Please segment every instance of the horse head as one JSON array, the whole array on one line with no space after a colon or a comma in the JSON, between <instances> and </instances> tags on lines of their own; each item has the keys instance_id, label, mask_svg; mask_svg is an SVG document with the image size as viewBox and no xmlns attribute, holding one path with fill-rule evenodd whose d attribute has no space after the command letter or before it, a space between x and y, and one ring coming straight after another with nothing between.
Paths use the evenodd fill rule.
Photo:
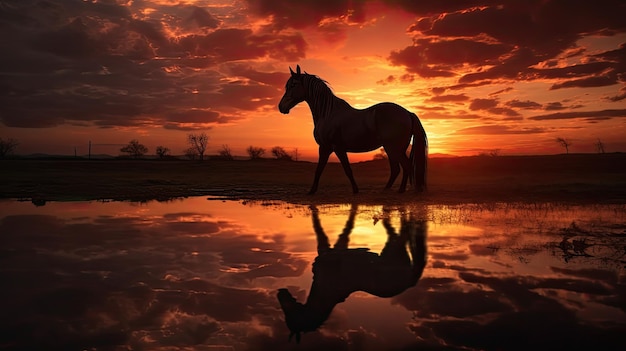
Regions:
<instances>
[{"instance_id":1,"label":"horse head","mask_svg":"<svg viewBox=\"0 0 626 351\"><path fill-rule=\"evenodd\" d=\"M289 342L295 336L297 344L299 343L301 338L301 333L311 332L317 330L321 324L326 320L324 319L317 318L310 313L310 309L306 308L303 304L297 301L287 289L283 288L278 291L277 297L281 307L285 316L285 321L290 331Z\"/></svg>"},{"instance_id":2,"label":"horse head","mask_svg":"<svg viewBox=\"0 0 626 351\"><path fill-rule=\"evenodd\" d=\"M278 108L280 112L284 114L288 114L291 108L292 108L301 102L305 100L306 96L306 88L303 83L302 79L307 73L302 74L301 70L298 64L295 72L289 67L291 75L286 84L285 88L285 92L279 103Z\"/></svg>"}]
</instances>

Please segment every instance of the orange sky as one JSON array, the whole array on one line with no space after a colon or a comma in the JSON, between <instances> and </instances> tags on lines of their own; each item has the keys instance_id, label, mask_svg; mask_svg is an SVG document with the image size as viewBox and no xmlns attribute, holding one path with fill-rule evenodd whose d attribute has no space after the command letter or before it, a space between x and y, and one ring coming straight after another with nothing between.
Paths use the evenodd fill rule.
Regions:
<instances>
[{"instance_id":1,"label":"orange sky","mask_svg":"<svg viewBox=\"0 0 626 351\"><path fill-rule=\"evenodd\" d=\"M596 152L595 144L600 138L607 152L626 151L626 5L620 0L585 2L538 0L525 1L301 0L250 0L212 1L156 0L25 0L17 2L0 2L0 76L0 137L19 140L18 154L42 153L86 155L88 142L93 142L92 153L119 154L119 147L136 138L154 153L157 144L170 148L173 154L183 154L187 134L205 132L210 136L207 154L214 154L226 143L236 155L245 156L247 146L297 148L300 159L316 159L317 147L312 137L313 121L305 102L287 115L280 114L277 109L291 67L299 64L303 69L328 81L335 93L359 109L381 101L393 101L418 114L429 136L431 153L473 155L499 148L501 154L536 154L565 152L554 140L559 136L573 141L569 152ZM351 160L371 159L372 155L350 154Z\"/></svg>"}]
</instances>

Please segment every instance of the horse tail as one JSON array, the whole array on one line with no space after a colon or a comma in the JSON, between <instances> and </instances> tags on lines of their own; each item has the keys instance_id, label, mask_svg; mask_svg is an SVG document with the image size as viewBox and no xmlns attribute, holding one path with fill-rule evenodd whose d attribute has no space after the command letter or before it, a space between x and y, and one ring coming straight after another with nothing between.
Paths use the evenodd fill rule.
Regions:
<instances>
[{"instance_id":1,"label":"horse tail","mask_svg":"<svg viewBox=\"0 0 626 351\"><path fill-rule=\"evenodd\" d=\"M413 117L412 120L412 128L413 144L409 156L412 170L411 177L416 191L422 191L426 190L427 172L428 146L428 142L426 133L417 115L413 113L411 113Z\"/></svg>"}]
</instances>

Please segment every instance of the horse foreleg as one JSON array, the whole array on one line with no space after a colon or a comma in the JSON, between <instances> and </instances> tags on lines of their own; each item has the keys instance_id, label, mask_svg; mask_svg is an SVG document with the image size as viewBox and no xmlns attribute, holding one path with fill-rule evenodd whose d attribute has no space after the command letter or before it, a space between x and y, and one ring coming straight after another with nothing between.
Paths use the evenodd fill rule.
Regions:
<instances>
[{"instance_id":1,"label":"horse foreleg","mask_svg":"<svg viewBox=\"0 0 626 351\"><path fill-rule=\"evenodd\" d=\"M335 152L341 163L343 167L345 173L349 179L351 183L353 191L354 194L358 193L358 188L355 181L348 158L346 151L342 150L335 150Z\"/></svg>"},{"instance_id":2,"label":"horse foreleg","mask_svg":"<svg viewBox=\"0 0 626 351\"><path fill-rule=\"evenodd\" d=\"M319 149L319 155L318 162L315 173L314 181L312 186L308 194L312 195L316 193L321 175L328 161L329 157L332 152L332 149L320 146Z\"/></svg>"}]
</instances>

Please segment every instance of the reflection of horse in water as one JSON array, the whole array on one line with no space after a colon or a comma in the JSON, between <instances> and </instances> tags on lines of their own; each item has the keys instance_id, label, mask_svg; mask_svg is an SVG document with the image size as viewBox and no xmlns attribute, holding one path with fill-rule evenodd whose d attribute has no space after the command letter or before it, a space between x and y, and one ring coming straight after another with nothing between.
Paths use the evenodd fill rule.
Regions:
<instances>
[{"instance_id":1,"label":"reflection of horse in water","mask_svg":"<svg viewBox=\"0 0 626 351\"><path fill-rule=\"evenodd\" d=\"M353 205L343 231L339 236L335 245L331 249L328 238L321 225L317 209L312 207L312 218L318 244L318 255L313 264L313 282L307 299L304 304L297 302L287 289L279 289L278 299L285 315L285 319L290 332L289 340L295 335L298 343L302 332L315 331L326 321L336 304L343 302L354 291L363 291L379 297L392 297L415 285L421 276L426 262L426 220L416 220L409 214L401 213L401 226L399 235L391 225L389 216L384 216L382 222L387 232L387 240L380 255L372 252L365 248L348 249L349 235L353 229L357 208ZM410 257L407 249L407 244L410 251Z\"/></svg>"},{"instance_id":2,"label":"reflection of horse in water","mask_svg":"<svg viewBox=\"0 0 626 351\"><path fill-rule=\"evenodd\" d=\"M342 99L335 96L324 80L314 75L302 73L298 64L296 73L290 69L291 75L286 84L284 94L278 106L281 113L287 114L295 106L304 101L308 102L314 121L314 137L319 147L319 157L312 186L309 193L313 195L317 190L320 178L331 153L335 153L351 183L354 193L358 193L358 187L354 179L347 154L349 152L364 152L376 150L382 146L388 157L390 168L390 176L385 188L391 188L402 167L403 173L399 191L404 193L408 179L412 180L416 191L424 191L426 186L427 152L427 135L419 119L415 114L396 104L387 102L374 105L364 109L355 109ZM405 154L412 139L413 143L409 157Z\"/></svg>"}]
</instances>

